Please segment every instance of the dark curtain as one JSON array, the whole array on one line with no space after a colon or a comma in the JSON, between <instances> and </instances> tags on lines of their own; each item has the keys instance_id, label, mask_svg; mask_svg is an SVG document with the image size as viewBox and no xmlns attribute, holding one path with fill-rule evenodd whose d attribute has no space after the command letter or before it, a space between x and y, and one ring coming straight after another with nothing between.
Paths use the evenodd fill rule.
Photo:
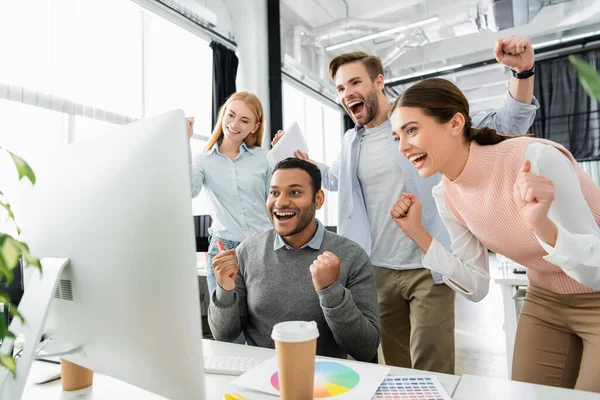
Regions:
<instances>
[{"instance_id":1,"label":"dark curtain","mask_svg":"<svg viewBox=\"0 0 600 400\"><path fill-rule=\"evenodd\" d=\"M275 132L279 129L286 129L283 127L282 68L281 37L281 28L280 23L281 19L280 6L280 0L267 0L267 23L268 45L268 66L269 102L268 119L267 121L269 130L265 130L265 136L263 140L265 148L270 148L270 143L273 138L271 132Z\"/></svg>"},{"instance_id":2,"label":"dark curtain","mask_svg":"<svg viewBox=\"0 0 600 400\"><path fill-rule=\"evenodd\" d=\"M236 78L239 61L234 51L219 43L212 41L210 45L213 51L213 68L212 91L212 104L213 108L212 119L212 126L214 127L217 121L219 108L224 104L228 97L236 91Z\"/></svg>"},{"instance_id":3,"label":"dark curtain","mask_svg":"<svg viewBox=\"0 0 600 400\"><path fill-rule=\"evenodd\" d=\"M532 129L535 136L551 140L560 143L570 150L574 157L578 159L600 157L600 118L599 103L588 96L583 89L578 79L576 71L569 61L567 56L536 62L535 85L534 93L540 104ZM600 50L594 50L578 54L596 69L600 68Z\"/></svg>"}]
</instances>

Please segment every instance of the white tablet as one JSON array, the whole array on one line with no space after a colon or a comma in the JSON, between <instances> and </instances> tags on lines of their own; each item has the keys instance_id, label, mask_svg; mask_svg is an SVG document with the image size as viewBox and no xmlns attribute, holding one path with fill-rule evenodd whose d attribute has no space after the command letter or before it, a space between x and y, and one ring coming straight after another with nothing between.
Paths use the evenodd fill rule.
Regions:
<instances>
[{"instance_id":1,"label":"white tablet","mask_svg":"<svg viewBox=\"0 0 600 400\"><path fill-rule=\"evenodd\" d=\"M271 167L275 167L277 163L289 157L294 157L294 151L299 150L305 153L310 152L297 122L294 122L285 132L285 133L268 153L267 157Z\"/></svg>"}]
</instances>

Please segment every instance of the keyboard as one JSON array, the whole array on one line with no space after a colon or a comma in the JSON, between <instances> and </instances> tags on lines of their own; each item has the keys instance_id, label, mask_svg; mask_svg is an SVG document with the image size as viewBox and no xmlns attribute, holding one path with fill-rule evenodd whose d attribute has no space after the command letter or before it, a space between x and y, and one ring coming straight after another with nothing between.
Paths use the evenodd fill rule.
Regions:
<instances>
[{"instance_id":1,"label":"keyboard","mask_svg":"<svg viewBox=\"0 0 600 400\"><path fill-rule=\"evenodd\" d=\"M224 375L233 375L238 376L243 374L249 370L261 364L266 360L260 359L237 357L213 356L204 356L204 368L206 373Z\"/></svg>"}]
</instances>

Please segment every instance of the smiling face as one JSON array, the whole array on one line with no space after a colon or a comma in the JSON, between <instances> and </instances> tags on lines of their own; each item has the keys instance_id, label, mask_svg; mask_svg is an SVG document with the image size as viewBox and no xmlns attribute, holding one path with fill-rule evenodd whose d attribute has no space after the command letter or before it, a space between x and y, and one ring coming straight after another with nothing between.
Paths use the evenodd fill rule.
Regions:
<instances>
[{"instance_id":1,"label":"smiling face","mask_svg":"<svg viewBox=\"0 0 600 400\"><path fill-rule=\"evenodd\" d=\"M364 126L370 123L376 117L379 110L379 99L378 95L383 86L383 76L379 75L374 82L369 75L367 68L359 61L342 64L337 71L335 77L335 82L340 102L357 126Z\"/></svg>"},{"instance_id":2,"label":"smiling face","mask_svg":"<svg viewBox=\"0 0 600 400\"><path fill-rule=\"evenodd\" d=\"M297 236L302 236L309 228L310 224L315 222L315 216L316 210L320 209L324 200L324 193L320 189L315 196L313 192L312 180L310 175L304 170L297 168L290 168L288 169L279 169L274 172L271 181L271 185L266 204L269 215L276 232L281 236L285 238ZM306 242L311 238L306 237Z\"/></svg>"},{"instance_id":3,"label":"smiling face","mask_svg":"<svg viewBox=\"0 0 600 400\"><path fill-rule=\"evenodd\" d=\"M241 144L248 135L254 132L258 129L259 123L256 117L250 108L241 100L233 100L228 105L225 111L222 121L222 127L223 133L227 139L233 142Z\"/></svg>"},{"instance_id":4,"label":"smiling face","mask_svg":"<svg viewBox=\"0 0 600 400\"><path fill-rule=\"evenodd\" d=\"M398 143L398 151L408 159L417 169L420 176L424 178L429 177L438 172L443 171L454 154L464 142L462 138L462 128L464 124L464 117L459 113L446 123L439 123L432 117L425 114L421 108L400 106L395 109L390 117L395 139Z\"/></svg>"}]
</instances>

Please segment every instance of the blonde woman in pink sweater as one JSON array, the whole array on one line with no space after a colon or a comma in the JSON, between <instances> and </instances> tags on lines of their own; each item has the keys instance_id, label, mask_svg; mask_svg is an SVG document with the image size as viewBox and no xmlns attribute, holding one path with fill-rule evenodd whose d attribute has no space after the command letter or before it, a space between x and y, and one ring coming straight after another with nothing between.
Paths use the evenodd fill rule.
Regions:
<instances>
[{"instance_id":1,"label":"blonde woman in pink sweater","mask_svg":"<svg viewBox=\"0 0 600 400\"><path fill-rule=\"evenodd\" d=\"M415 84L398 99L391 112L391 121L400 152L412 162L422 178L438 179L441 172L441 181L433 190L436 205L452 239L452 254L432 237L422 225L421 203L415 196L407 193L392 206L391 215L396 224L423 249L423 265L442 274L448 285L473 302L485 298L489 288L488 249L504 255L526 267L530 284L518 324L511 379L535 383L600 392L600 259L600 189L581 169L568 151L557 143L536 138L503 136L490 129L471 128L468 101L456 86L444 79L428 79Z\"/></svg>"}]
</instances>

